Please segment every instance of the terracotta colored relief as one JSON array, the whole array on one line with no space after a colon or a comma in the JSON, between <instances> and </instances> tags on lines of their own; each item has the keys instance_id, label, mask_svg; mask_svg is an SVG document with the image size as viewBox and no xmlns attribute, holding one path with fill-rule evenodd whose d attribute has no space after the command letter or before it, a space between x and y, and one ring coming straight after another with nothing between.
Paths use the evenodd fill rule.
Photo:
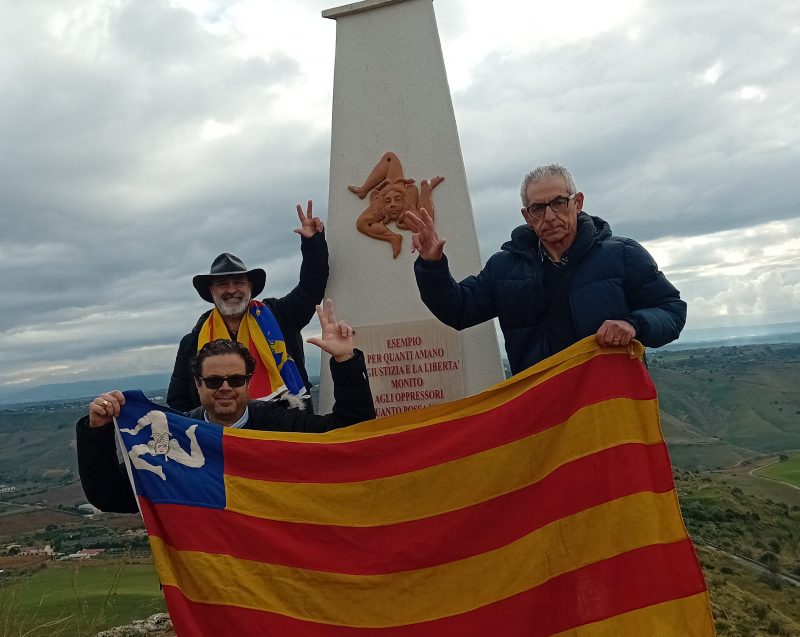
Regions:
<instances>
[{"instance_id":1,"label":"terracotta colored relief","mask_svg":"<svg viewBox=\"0 0 800 637\"><path fill-rule=\"evenodd\" d=\"M402 166L397 156L391 152L387 152L381 158L361 186L351 185L347 188L362 200L369 194L369 205L357 219L356 226L361 233L378 240L389 242L392 248L393 258L397 258L401 251L402 235L390 229L387 224L394 223L398 230L411 230L403 222L402 213L409 210L419 215L419 209L424 208L434 217L432 191L445 179L440 176L422 181L418 190L414 179L408 179L404 176Z\"/></svg>"}]
</instances>

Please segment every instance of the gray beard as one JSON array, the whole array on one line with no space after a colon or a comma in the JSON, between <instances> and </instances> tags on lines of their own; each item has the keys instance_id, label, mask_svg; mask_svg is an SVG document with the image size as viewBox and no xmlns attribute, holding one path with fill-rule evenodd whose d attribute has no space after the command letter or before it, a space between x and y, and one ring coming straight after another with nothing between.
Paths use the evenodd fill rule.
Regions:
<instances>
[{"instance_id":1,"label":"gray beard","mask_svg":"<svg viewBox=\"0 0 800 637\"><path fill-rule=\"evenodd\" d=\"M243 315L249 305L250 299L244 299L240 302L235 304L228 302L221 301L217 306L217 308L222 316L229 317Z\"/></svg>"}]
</instances>

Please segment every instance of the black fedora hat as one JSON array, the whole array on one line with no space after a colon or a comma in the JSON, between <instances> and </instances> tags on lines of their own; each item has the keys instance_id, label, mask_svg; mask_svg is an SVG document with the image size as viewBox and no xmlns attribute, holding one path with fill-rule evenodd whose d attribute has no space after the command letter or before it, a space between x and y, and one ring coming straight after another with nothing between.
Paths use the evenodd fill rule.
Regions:
<instances>
[{"instance_id":1,"label":"black fedora hat","mask_svg":"<svg viewBox=\"0 0 800 637\"><path fill-rule=\"evenodd\" d=\"M241 259L229 253L222 253L212 262L209 273L193 276L193 285L201 297L208 302L213 304L214 300L210 292L210 284L215 277L226 277L246 275L251 282L252 289L251 298L255 299L264 289L266 277L265 270L258 268L248 270Z\"/></svg>"}]
</instances>

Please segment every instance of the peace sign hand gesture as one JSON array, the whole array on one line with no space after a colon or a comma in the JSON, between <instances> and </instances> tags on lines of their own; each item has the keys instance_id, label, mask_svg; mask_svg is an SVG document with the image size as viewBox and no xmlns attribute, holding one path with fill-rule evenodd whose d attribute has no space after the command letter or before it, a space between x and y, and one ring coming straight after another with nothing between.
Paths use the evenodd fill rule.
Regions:
<instances>
[{"instance_id":1,"label":"peace sign hand gesture","mask_svg":"<svg viewBox=\"0 0 800 637\"><path fill-rule=\"evenodd\" d=\"M312 200L308 200L306 213L304 213L301 205L298 203L296 207L301 227L292 231L306 238L311 238L314 234L324 231L324 225L320 217L314 217L312 213Z\"/></svg>"}]
</instances>

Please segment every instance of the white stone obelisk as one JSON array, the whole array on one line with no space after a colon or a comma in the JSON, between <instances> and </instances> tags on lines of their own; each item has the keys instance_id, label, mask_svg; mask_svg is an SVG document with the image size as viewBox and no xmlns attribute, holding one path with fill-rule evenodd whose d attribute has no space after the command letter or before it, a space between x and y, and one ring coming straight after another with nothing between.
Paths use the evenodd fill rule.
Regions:
<instances>
[{"instance_id":1,"label":"white stone obelisk","mask_svg":"<svg viewBox=\"0 0 800 637\"><path fill-rule=\"evenodd\" d=\"M360 198L348 190L348 185L361 185L383 155L391 151L401 160L404 177L415 180L415 186L438 175L446 178L431 193L439 235L447 239L446 254L456 280L478 272L482 266L465 172L432 0L367 0L323 11L323 17L337 20L327 236L330 248L331 275L325 295L333 298L341 316L357 328L356 343L368 356L371 380L380 416L476 393L503 379L497 336L491 322L458 333L438 322L421 302L414 278L410 231L391 228L403 237L400 255L393 259L391 244L364 235L356 229L356 221L369 205L370 197ZM321 368L320 411L326 413L333 401L328 361L324 355Z\"/></svg>"}]
</instances>

